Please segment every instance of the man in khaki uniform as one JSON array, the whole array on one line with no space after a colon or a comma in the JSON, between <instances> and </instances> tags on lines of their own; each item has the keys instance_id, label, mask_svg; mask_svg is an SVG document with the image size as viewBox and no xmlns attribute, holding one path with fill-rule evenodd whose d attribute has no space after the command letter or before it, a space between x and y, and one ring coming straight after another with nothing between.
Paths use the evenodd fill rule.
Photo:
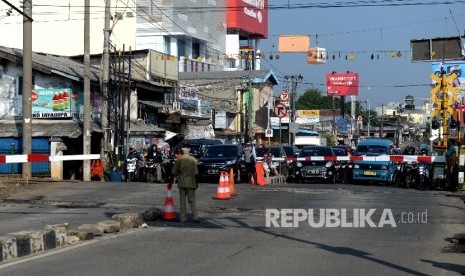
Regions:
<instances>
[{"instance_id":1,"label":"man in khaki uniform","mask_svg":"<svg viewBox=\"0 0 465 276\"><path fill-rule=\"evenodd\" d=\"M180 219L181 223L185 223L187 219L186 208L186 196L193 216L194 222L200 222L196 206L196 198L195 191L199 185L196 180L196 176L198 173L197 160L193 157L189 155L190 148L182 148L183 155L176 160L171 171L171 174L176 177L180 194ZM170 183L169 186L171 188L172 183Z\"/></svg>"}]
</instances>

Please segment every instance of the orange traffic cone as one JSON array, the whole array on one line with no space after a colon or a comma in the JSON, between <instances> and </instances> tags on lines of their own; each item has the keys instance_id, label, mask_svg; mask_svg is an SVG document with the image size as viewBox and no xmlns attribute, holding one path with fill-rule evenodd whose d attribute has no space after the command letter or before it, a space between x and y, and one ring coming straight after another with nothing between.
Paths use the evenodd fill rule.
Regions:
<instances>
[{"instance_id":1,"label":"orange traffic cone","mask_svg":"<svg viewBox=\"0 0 465 276\"><path fill-rule=\"evenodd\" d=\"M174 211L174 206L173 197L171 189L168 186L167 193L165 200L165 204L163 210L163 219L166 220L172 220L176 219L176 215Z\"/></svg>"},{"instance_id":2,"label":"orange traffic cone","mask_svg":"<svg viewBox=\"0 0 465 276\"><path fill-rule=\"evenodd\" d=\"M265 176L264 167L263 163L257 163L256 169L257 175L257 181L256 181L259 186L266 186L268 184L266 179Z\"/></svg>"},{"instance_id":3,"label":"orange traffic cone","mask_svg":"<svg viewBox=\"0 0 465 276\"><path fill-rule=\"evenodd\" d=\"M235 187L234 172L233 168L231 168L229 178L229 183L231 197L232 196L238 195L236 193Z\"/></svg>"},{"instance_id":4,"label":"orange traffic cone","mask_svg":"<svg viewBox=\"0 0 465 276\"><path fill-rule=\"evenodd\" d=\"M229 180L227 183L226 181L225 172L221 172L220 174L219 185L217 191L216 196L213 197L213 199L224 200L230 199L231 197L229 185Z\"/></svg>"}]
</instances>

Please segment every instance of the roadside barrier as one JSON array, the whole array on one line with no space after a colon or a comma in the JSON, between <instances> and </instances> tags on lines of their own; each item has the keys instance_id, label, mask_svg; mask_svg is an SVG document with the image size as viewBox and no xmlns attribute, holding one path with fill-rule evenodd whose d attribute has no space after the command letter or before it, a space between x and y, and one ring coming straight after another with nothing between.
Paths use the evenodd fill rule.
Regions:
<instances>
[{"instance_id":1,"label":"roadside barrier","mask_svg":"<svg viewBox=\"0 0 465 276\"><path fill-rule=\"evenodd\" d=\"M101 159L100 154L76 155L60 155L50 156L46 154L25 154L23 155L0 155L0 163L18 163L41 162L48 162L61 161L84 160L88 160Z\"/></svg>"},{"instance_id":2,"label":"roadside barrier","mask_svg":"<svg viewBox=\"0 0 465 276\"><path fill-rule=\"evenodd\" d=\"M445 156L424 156L402 155L382 155L380 156L321 156L299 157L279 157L265 158L266 160L279 161L380 161L403 162L414 162L437 163L445 163Z\"/></svg>"},{"instance_id":3,"label":"roadside barrier","mask_svg":"<svg viewBox=\"0 0 465 276\"><path fill-rule=\"evenodd\" d=\"M176 219L176 215L174 211L174 204L172 192L171 188L168 187L167 189L167 193L163 210L163 219L166 220L172 220Z\"/></svg>"},{"instance_id":4,"label":"roadside barrier","mask_svg":"<svg viewBox=\"0 0 465 276\"><path fill-rule=\"evenodd\" d=\"M219 183L216 195L212 198L214 199L221 200L227 200L231 198L231 196L229 184L229 179L226 183L226 180L227 174L224 172L220 172L220 176Z\"/></svg>"}]
</instances>

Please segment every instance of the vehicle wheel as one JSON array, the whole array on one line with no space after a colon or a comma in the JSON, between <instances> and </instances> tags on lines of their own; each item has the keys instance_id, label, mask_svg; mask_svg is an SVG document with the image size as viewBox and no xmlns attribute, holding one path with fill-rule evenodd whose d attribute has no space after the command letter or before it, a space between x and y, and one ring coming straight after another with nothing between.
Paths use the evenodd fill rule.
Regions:
<instances>
[{"instance_id":1,"label":"vehicle wheel","mask_svg":"<svg viewBox=\"0 0 465 276\"><path fill-rule=\"evenodd\" d=\"M302 179L298 177L295 177L294 182L295 183L302 183Z\"/></svg>"}]
</instances>

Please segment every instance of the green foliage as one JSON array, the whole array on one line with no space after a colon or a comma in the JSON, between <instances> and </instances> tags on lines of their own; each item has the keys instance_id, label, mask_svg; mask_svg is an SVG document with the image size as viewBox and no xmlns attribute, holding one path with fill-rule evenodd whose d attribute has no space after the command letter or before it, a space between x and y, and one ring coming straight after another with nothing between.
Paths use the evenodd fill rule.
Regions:
<instances>
[{"instance_id":1,"label":"green foliage","mask_svg":"<svg viewBox=\"0 0 465 276\"><path fill-rule=\"evenodd\" d=\"M327 146L333 146L335 145L333 137L333 135L329 133L326 133L324 137L325 137Z\"/></svg>"},{"instance_id":2,"label":"green foliage","mask_svg":"<svg viewBox=\"0 0 465 276\"><path fill-rule=\"evenodd\" d=\"M332 109L333 107L333 101L332 97L322 96L322 91L318 89L314 88L310 88L312 89L307 90L304 94L300 96L296 102L296 109L300 110L317 109Z\"/></svg>"}]
</instances>

